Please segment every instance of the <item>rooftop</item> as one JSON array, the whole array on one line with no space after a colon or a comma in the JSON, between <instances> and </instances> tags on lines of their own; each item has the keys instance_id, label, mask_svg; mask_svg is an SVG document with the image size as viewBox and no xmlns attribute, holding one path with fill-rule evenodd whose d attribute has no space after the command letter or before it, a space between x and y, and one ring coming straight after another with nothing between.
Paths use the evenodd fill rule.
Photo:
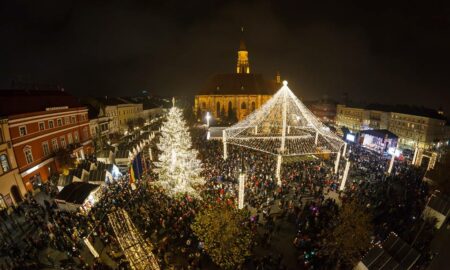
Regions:
<instances>
[{"instance_id":1,"label":"rooftop","mask_svg":"<svg viewBox=\"0 0 450 270\"><path fill-rule=\"evenodd\" d=\"M0 90L0 116L10 116L28 113L43 111L50 107L61 107L66 106L70 108L74 108L83 106L79 103L77 98L64 91L58 90L29 90L7 89L5 90Z\"/></svg>"},{"instance_id":2,"label":"rooftop","mask_svg":"<svg viewBox=\"0 0 450 270\"><path fill-rule=\"evenodd\" d=\"M449 215L450 211L450 200L446 197L442 195L438 194L433 194L430 198L430 199L427 206L431 208L445 216Z\"/></svg>"},{"instance_id":3,"label":"rooftop","mask_svg":"<svg viewBox=\"0 0 450 270\"><path fill-rule=\"evenodd\" d=\"M372 103L367 105L355 103L345 104L344 106L352 108L359 108L369 110L373 110L387 112L392 112L413 115L427 117L436 119L447 120L446 116L439 114L437 110L432 109L421 106L414 106L405 104L389 105L384 104Z\"/></svg>"},{"instance_id":4,"label":"rooftop","mask_svg":"<svg viewBox=\"0 0 450 270\"><path fill-rule=\"evenodd\" d=\"M277 83L273 80L266 80L261 74L233 73L228 74L219 74L215 75L210 79L199 93L201 95L240 95L238 94L247 95L251 94L258 95L273 95L282 85Z\"/></svg>"},{"instance_id":5,"label":"rooftop","mask_svg":"<svg viewBox=\"0 0 450 270\"><path fill-rule=\"evenodd\" d=\"M82 204L88 197L92 191L99 187L99 185L92 184L84 182L72 182L63 188L59 194L57 195L56 199L62 200L70 203L77 204Z\"/></svg>"},{"instance_id":6,"label":"rooftop","mask_svg":"<svg viewBox=\"0 0 450 270\"><path fill-rule=\"evenodd\" d=\"M406 269L410 269L416 262L420 256L418 252L409 245L395 234L396 233L391 232L386 240L380 245L376 245L372 248L369 251L363 258L361 261L365 265L365 269L374 270L383 270Z\"/></svg>"}]
</instances>

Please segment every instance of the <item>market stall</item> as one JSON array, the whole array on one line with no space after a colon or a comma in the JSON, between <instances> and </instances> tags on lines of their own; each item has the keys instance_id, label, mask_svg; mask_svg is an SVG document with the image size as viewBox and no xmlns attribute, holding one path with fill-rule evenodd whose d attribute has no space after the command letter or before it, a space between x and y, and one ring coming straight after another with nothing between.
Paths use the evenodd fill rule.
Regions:
<instances>
[{"instance_id":1,"label":"market stall","mask_svg":"<svg viewBox=\"0 0 450 270\"><path fill-rule=\"evenodd\" d=\"M88 212L93 205L97 202L101 193L100 190L100 185L93 184L84 182L72 182L72 183L64 187L56 197L55 201L58 206L58 208L64 211L76 211L81 208L82 211Z\"/></svg>"}]
</instances>

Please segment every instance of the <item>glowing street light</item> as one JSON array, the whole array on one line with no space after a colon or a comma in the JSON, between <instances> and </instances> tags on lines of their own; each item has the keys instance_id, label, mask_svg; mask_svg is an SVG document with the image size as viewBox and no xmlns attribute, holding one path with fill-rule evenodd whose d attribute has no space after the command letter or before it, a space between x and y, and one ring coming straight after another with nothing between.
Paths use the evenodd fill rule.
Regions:
<instances>
[{"instance_id":1,"label":"glowing street light","mask_svg":"<svg viewBox=\"0 0 450 270\"><path fill-rule=\"evenodd\" d=\"M207 112L206 115L207 127L209 127L210 123L209 122L211 118L211 116L209 112Z\"/></svg>"}]
</instances>

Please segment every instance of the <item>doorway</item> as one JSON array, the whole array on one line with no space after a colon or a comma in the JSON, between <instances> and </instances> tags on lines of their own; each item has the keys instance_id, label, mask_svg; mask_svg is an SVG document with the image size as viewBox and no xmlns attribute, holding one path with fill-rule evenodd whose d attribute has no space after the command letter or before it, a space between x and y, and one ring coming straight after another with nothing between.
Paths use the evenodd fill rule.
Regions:
<instances>
[{"instance_id":1,"label":"doorway","mask_svg":"<svg viewBox=\"0 0 450 270\"><path fill-rule=\"evenodd\" d=\"M22 197L18 188L16 185L13 185L11 188L11 193L16 204L20 203L21 201L22 203Z\"/></svg>"}]
</instances>

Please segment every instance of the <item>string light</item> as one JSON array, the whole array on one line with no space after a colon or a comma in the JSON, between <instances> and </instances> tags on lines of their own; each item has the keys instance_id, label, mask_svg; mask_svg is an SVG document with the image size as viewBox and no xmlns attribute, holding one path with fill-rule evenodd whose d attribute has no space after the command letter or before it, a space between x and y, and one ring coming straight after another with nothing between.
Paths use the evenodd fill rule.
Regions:
<instances>
[{"instance_id":1,"label":"string light","mask_svg":"<svg viewBox=\"0 0 450 270\"><path fill-rule=\"evenodd\" d=\"M225 130L226 136L226 142L232 144L275 155L292 156L314 154L333 153L338 152L344 142L327 127L318 120L313 114L292 92L285 81L283 87L267 102L259 109L252 113L243 120Z\"/></svg>"},{"instance_id":2,"label":"string light","mask_svg":"<svg viewBox=\"0 0 450 270\"><path fill-rule=\"evenodd\" d=\"M178 193L189 193L193 195L197 195L195 188L204 183L204 179L200 175L202 168L201 161L197 158L198 154L197 150L192 149L192 143L187 124L183 118L181 109L173 106L168 113L166 122L163 123L161 129L161 136L158 145L158 149L162 152L159 156L159 161L154 164L158 165L156 170L159 174L159 179L158 183L166 190L169 195L174 195Z\"/></svg>"},{"instance_id":3,"label":"string light","mask_svg":"<svg viewBox=\"0 0 450 270\"><path fill-rule=\"evenodd\" d=\"M135 270L159 270L160 268L156 258L152 252L153 246L149 242L144 240L140 233L138 232L126 211L121 208L109 214L108 213L108 218L121 248L130 264L131 268Z\"/></svg>"}]
</instances>

